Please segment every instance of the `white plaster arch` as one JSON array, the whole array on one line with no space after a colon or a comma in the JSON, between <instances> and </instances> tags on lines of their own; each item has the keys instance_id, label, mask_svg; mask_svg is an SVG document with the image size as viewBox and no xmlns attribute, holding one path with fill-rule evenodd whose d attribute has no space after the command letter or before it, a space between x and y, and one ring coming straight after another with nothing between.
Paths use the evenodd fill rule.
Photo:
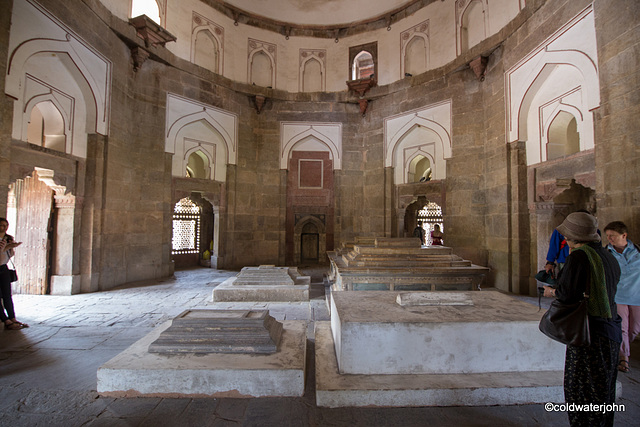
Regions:
<instances>
[{"instance_id":1,"label":"white plaster arch","mask_svg":"<svg viewBox=\"0 0 640 427\"><path fill-rule=\"evenodd\" d=\"M341 151L342 147L341 132L341 123L335 123L290 122L281 122L281 142L280 169L288 169L288 162L294 147L300 142L310 137L312 137L324 144L328 149L331 155L334 170L341 170Z\"/></svg>"},{"instance_id":2,"label":"white plaster arch","mask_svg":"<svg viewBox=\"0 0 640 427\"><path fill-rule=\"evenodd\" d=\"M111 64L100 55L88 48L71 34L67 34L67 41L38 39L26 41L11 53L7 70L5 92L20 103L23 89L26 75L23 71L27 62L37 54L48 53L64 53L70 58L78 73L74 73L73 68L69 70L74 78L83 78L90 87L90 93L84 93L87 104L95 107L95 119L91 129L87 129L87 133L98 133L104 135L108 135L108 124L110 97ZM94 66L90 67L86 62L92 62Z\"/></svg>"},{"instance_id":3,"label":"white plaster arch","mask_svg":"<svg viewBox=\"0 0 640 427\"><path fill-rule=\"evenodd\" d=\"M433 179L442 179L446 178L446 163L443 151L443 141L441 136L431 128L424 127L419 125L414 125L406 131L398 141L394 148L393 155L394 180L396 184L403 184L408 183L409 165L411 159L417 154L421 154L425 153L431 162L432 174Z\"/></svg>"},{"instance_id":4,"label":"white plaster arch","mask_svg":"<svg viewBox=\"0 0 640 427\"><path fill-rule=\"evenodd\" d=\"M32 111L34 107L43 102L51 102L59 112L64 124L65 146L65 152L70 153L71 151L71 144L73 124L73 112L64 107L58 99L52 92L49 93L35 96L28 100L25 105L22 117L22 135L27 135L28 131L27 131Z\"/></svg>"},{"instance_id":5,"label":"white plaster arch","mask_svg":"<svg viewBox=\"0 0 640 427\"><path fill-rule=\"evenodd\" d=\"M432 172L432 176L436 176L434 168L438 167L433 154L433 150L430 150L430 145L424 145L426 146L415 147L414 146L412 150L408 150L405 154L405 158L404 165L403 169L407 175L405 178L406 182L409 182L408 177L408 173L415 173L415 170L412 170L412 163L418 156L422 156L428 159L430 163L430 167Z\"/></svg>"},{"instance_id":6,"label":"white plaster arch","mask_svg":"<svg viewBox=\"0 0 640 427\"><path fill-rule=\"evenodd\" d=\"M594 17L591 4L553 35L512 67L505 72L505 86L507 107L508 141L527 140L530 124L526 117L536 95L558 68L564 67L566 75L571 74L571 78L565 78L564 92L575 89L577 85L582 94L582 101L579 107L586 121L586 113L599 107L600 99ZM535 159L528 159L528 163L535 162Z\"/></svg>"},{"instance_id":7,"label":"white plaster arch","mask_svg":"<svg viewBox=\"0 0 640 427\"><path fill-rule=\"evenodd\" d=\"M547 147L549 142L549 131L551 126L558 115L563 112L570 114L576 121L577 127L577 131L580 136L579 147L580 151L587 150L593 148L593 138L589 138L589 133L581 110L573 106L559 103L548 113L543 112L542 133L540 140L540 160L544 161L548 160L548 151Z\"/></svg>"},{"instance_id":8,"label":"white plaster arch","mask_svg":"<svg viewBox=\"0 0 640 427\"><path fill-rule=\"evenodd\" d=\"M219 134L225 145L226 153L224 160L226 164L236 164L237 158L237 144L238 124L237 115L200 102L169 93L168 92L167 97L166 130L165 139L165 151L169 153L175 154L182 159L182 154L176 152L177 139L180 131L186 126L201 121L205 122Z\"/></svg>"},{"instance_id":9,"label":"white plaster arch","mask_svg":"<svg viewBox=\"0 0 640 427\"><path fill-rule=\"evenodd\" d=\"M412 127L418 125L431 130L437 134L442 142L443 158L446 159L451 157L451 107L452 109L451 99L440 102L385 118L383 131L384 135L384 154L385 167L392 167L394 164L394 151L398 142Z\"/></svg>"},{"instance_id":10,"label":"white plaster arch","mask_svg":"<svg viewBox=\"0 0 640 427\"><path fill-rule=\"evenodd\" d=\"M183 159L183 171L185 171L188 165L189 159L192 154L198 153L202 153L207 159L208 163L205 167L205 171L206 175L205 179L210 179L211 177L215 177L215 164L213 159L214 154L207 147L200 143L199 144L186 150Z\"/></svg>"}]
</instances>

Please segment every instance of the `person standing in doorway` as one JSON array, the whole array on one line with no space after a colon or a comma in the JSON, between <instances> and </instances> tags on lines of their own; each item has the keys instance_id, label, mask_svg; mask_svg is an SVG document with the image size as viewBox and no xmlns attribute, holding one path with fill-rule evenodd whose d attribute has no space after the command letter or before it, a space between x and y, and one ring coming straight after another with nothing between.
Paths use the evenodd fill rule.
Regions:
<instances>
[{"instance_id":1,"label":"person standing in doorway","mask_svg":"<svg viewBox=\"0 0 640 427\"><path fill-rule=\"evenodd\" d=\"M618 370L625 373L629 371L630 344L640 332L640 250L628 238L628 228L622 221L615 221L608 224L604 229L608 242L608 249L620 265L621 275L615 300L617 304L619 314L622 319L622 341L619 359Z\"/></svg>"},{"instance_id":2,"label":"person standing in doorway","mask_svg":"<svg viewBox=\"0 0 640 427\"><path fill-rule=\"evenodd\" d=\"M435 224L434 227L433 231L431 231L430 235L432 240L431 245L438 245L442 246L443 244L443 234L440 228L440 224Z\"/></svg>"},{"instance_id":3,"label":"person standing in doorway","mask_svg":"<svg viewBox=\"0 0 640 427\"><path fill-rule=\"evenodd\" d=\"M5 324L5 329L12 330L17 330L28 327L28 325L17 320L16 319L12 297L10 272L7 264L14 255L14 249L22 244L19 242L15 242L12 236L6 233L9 225L8 221L4 218L0 218L0 298L2 306L0 312L0 320Z\"/></svg>"}]
</instances>

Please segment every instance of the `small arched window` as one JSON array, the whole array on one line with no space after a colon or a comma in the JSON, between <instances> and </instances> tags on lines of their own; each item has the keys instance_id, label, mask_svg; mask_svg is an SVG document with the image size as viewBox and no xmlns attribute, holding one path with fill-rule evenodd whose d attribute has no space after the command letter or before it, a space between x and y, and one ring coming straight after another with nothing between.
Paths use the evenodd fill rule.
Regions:
<instances>
[{"instance_id":1,"label":"small arched window","mask_svg":"<svg viewBox=\"0 0 640 427\"><path fill-rule=\"evenodd\" d=\"M355 56L352 66L352 79L355 80L367 78L374 74L375 66L373 56L367 51L363 50Z\"/></svg>"}]
</instances>

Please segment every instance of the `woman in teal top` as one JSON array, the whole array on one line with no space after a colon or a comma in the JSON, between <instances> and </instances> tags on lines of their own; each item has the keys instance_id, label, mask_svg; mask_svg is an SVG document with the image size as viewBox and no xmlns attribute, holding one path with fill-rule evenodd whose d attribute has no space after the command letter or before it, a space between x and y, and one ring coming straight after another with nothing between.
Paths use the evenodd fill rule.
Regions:
<instances>
[{"instance_id":1,"label":"woman in teal top","mask_svg":"<svg viewBox=\"0 0 640 427\"><path fill-rule=\"evenodd\" d=\"M615 299L618 308L618 312L622 319L622 340L618 370L629 373L630 344L640 332L640 252L637 246L627 239L628 229L623 222L616 221L608 224L604 229L606 235L609 242L608 247L610 251L619 264L621 271L621 277L619 282Z\"/></svg>"}]
</instances>

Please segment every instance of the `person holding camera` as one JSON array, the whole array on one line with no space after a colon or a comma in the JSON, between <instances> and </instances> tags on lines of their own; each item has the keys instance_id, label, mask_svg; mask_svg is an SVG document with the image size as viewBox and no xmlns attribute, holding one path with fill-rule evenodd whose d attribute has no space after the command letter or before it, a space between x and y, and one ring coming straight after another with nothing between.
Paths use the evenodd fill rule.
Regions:
<instances>
[{"instance_id":1,"label":"person holding camera","mask_svg":"<svg viewBox=\"0 0 640 427\"><path fill-rule=\"evenodd\" d=\"M19 246L23 242L15 242L11 235L6 234L9 224L5 218L0 218L0 298L2 305L0 312L0 320L5 324L5 329L12 330L17 330L28 327L27 324L17 321L16 319L12 297L11 286L11 278L9 269L7 264L14 255L14 249Z\"/></svg>"}]
</instances>

